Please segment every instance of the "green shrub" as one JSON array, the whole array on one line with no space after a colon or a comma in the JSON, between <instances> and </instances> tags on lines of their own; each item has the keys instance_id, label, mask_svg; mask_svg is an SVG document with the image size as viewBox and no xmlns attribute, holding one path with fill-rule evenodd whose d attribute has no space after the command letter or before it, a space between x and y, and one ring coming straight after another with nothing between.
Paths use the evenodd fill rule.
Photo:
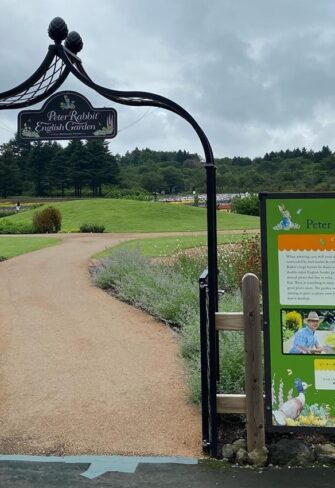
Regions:
<instances>
[{"instance_id":1,"label":"green shrub","mask_svg":"<svg viewBox=\"0 0 335 488\"><path fill-rule=\"evenodd\" d=\"M36 231L32 223L22 224L24 223L18 223L14 221L8 220L4 218L0 222L0 234L34 234Z\"/></svg>"},{"instance_id":2,"label":"green shrub","mask_svg":"<svg viewBox=\"0 0 335 488\"><path fill-rule=\"evenodd\" d=\"M335 349L335 335L332 331L331 333L327 334L325 341L325 344Z\"/></svg>"},{"instance_id":3,"label":"green shrub","mask_svg":"<svg viewBox=\"0 0 335 488\"><path fill-rule=\"evenodd\" d=\"M246 235L240 242L234 245L235 249L233 261L233 281L230 289L235 289L241 286L243 276L247 273L254 273L261 281L261 250L260 235L258 234L251 237Z\"/></svg>"},{"instance_id":4,"label":"green shrub","mask_svg":"<svg viewBox=\"0 0 335 488\"><path fill-rule=\"evenodd\" d=\"M218 246L218 286L226 291L231 292L241 287L242 278L246 272L254 273L261 280L261 260L260 239L260 235L249 236L247 233L240 242ZM175 269L188 276L192 280L197 280L199 276L207 265L207 250L205 247L195 254L191 253L187 250L179 253L173 265Z\"/></svg>"},{"instance_id":5,"label":"green shrub","mask_svg":"<svg viewBox=\"0 0 335 488\"><path fill-rule=\"evenodd\" d=\"M177 327L181 327L198 305L198 293L197 282L193 282L187 277L177 272L169 266L151 262L150 258L141 255L139 249L128 249L124 248L114 252L112 257L101 261L95 271L95 281L100 288L112 290L118 297Z\"/></svg>"},{"instance_id":6,"label":"green shrub","mask_svg":"<svg viewBox=\"0 0 335 488\"><path fill-rule=\"evenodd\" d=\"M105 226L100 224L82 224L80 227L80 232L83 233L103 233L105 229Z\"/></svg>"},{"instance_id":7,"label":"green shrub","mask_svg":"<svg viewBox=\"0 0 335 488\"><path fill-rule=\"evenodd\" d=\"M235 213L255 216L259 216L259 202L258 195L254 194L247 196L246 197L237 196L232 199L231 206L231 211Z\"/></svg>"},{"instance_id":8,"label":"green shrub","mask_svg":"<svg viewBox=\"0 0 335 488\"><path fill-rule=\"evenodd\" d=\"M94 271L96 285L109 290L118 297L144 310L178 328L181 354L185 362L188 380L189 398L197 404L200 400L201 385L200 378L200 353L198 279L207 263L207 254L206 247L195 252L188 250L179 253L170 265L155 261L140 254L139 248L123 247L114 252L111 257L99 263ZM260 240L259 235L253 236L245 235L241 242L220 246L218 255L219 287L224 289L226 293L220 297L219 309L228 312L239 311L243 308L240 288L243 275L247 272L253 272L261 279ZM225 332L220 335L220 379L218 387L219 391L227 393L242 393L244 389L244 338L241 332Z\"/></svg>"},{"instance_id":9,"label":"green shrub","mask_svg":"<svg viewBox=\"0 0 335 488\"><path fill-rule=\"evenodd\" d=\"M295 332L300 328L302 327L303 322L302 317L300 313L293 310L286 313L286 319L285 323L286 327L291 329Z\"/></svg>"},{"instance_id":10,"label":"green shrub","mask_svg":"<svg viewBox=\"0 0 335 488\"><path fill-rule=\"evenodd\" d=\"M120 188L122 189L114 189L107 192L105 196L106 198L121 199L135 200L142 201L150 201L154 199L154 197L152 194L148 193L143 190L136 190L124 189Z\"/></svg>"},{"instance_id":11,"label":"green shrub","mask_svg":"<svg viewBox=\"0 0 335 488\"><path fill-rule=\"evenodd\" d=\"M193 254L186 250L179 252L173 265L174 269L178 272L188 277L192 281L197 282L200 275L204 269L207 265L207 249L204 247L199 249L199 253Z\"/></svg>"},{"instance_id":12,"label":"green shrub","mask_svg":"<svg viewBox=\"0 0 335 488\"><path fill-rule=\"evenodd\" d=\"M18 212L15 210L0 210L0 218L2 218L10 216L15 214Z\"/></svg>"},{"instance_id":13,"label":"green shrub","mask_svg":"<svg viewBox=\"0 0 335 488\"><path fill-rule=\"evenodd\" d=\"M200 350L199 327L198 268L202 266L201 260L192 265L192 257L188 255L180 256L175 266L154 262L141 254L138 248L122 248L114 252L112 256L98 263L93 272L95 282L99 287L109 290L119 298L147 311L153 315L178 328L181 353L186 365L188 379L189 397L195 403L200 402ZM219 389L227 393L242 393L244 386L244 346L242 334L235 332L221 334L220 365L221 375ZM227 311L241 311L241 295L239 289L220 298L220 309Z\"/></svg>"},{"instance_id":14,"label":"green shrub","mask_svg":"<svg viewBox=\"0 0 335 488\"><path fill-rule=\"evenodd\" d=\"M33 217L33 225L35 229L35 232L40 233L57 233L61 228L61 222L62 218L60 210L54 207L48 207L40 211L36 211Z\"/></svg>"},{"instance_id":15,"label":"green shrub","mask_svg":"<svg viewBox=\"0 0 335 488\"><path fill-rule=\"evenodd\" d=\"M238 332L225 332L220 334L220 354L219 361L220 379L218 385L218 391L226 393L243 393L245 373L244 368L244 338L242 333ZM193 316L192 320L185 321L181 329L179 338L181 349L181 354L185 362L187 375L188 391L188 395L191 401L195 403L199 403L201 398L200 351L199 310L199 309L198 306L193 309ZM220 298L219 305L219 310L230 312L240 311L242 308L242 300L240 292L236 291L235 293L227 294Z\"/></svg>"},{"instance_id":16,"label":"green shrub","mask_svg":"<svg viewBox=\"0 0 335 488\"><path fill-rule=\"evenodd\" d=\"M3 261L7 260L7 257L3 256L0 256L0 262Z\"/></svg>"},{"instance_id":17,"label":"green shrub","mask_svg":"<svg viewBox=\"0 0 335 488\"><path fill-rule=\"evenodd\" d=\"M284 309L282 312L282 325L283 339L286 340L290 339L296 332L297 330L301 328L303 324L303 320L301 314L295 310L286 312Z\"/></svg>"}]
</instances>

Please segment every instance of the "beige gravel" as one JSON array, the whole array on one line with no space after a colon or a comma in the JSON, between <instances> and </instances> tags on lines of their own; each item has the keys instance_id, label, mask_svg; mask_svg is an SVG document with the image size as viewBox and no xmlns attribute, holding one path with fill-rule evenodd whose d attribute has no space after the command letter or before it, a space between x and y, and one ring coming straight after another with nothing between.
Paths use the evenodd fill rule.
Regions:
<instances>
[{"instance_id":1,"label":"beige gravel","mask_svg":"<svg viewBox=\"0 0 335 488\"><path fill-rule=\"evenodd\" d=\"M178 347L172 331L146 314L118 301L91 284L88 269L89 258L95 253L134 235L101 234L97 235L63 235L60 245L23 255L0 264L0 452L22 454L115 454L186 455L199 456L201 452L201 421L199 411L186 403L182 364L178 356Z\"/></svg>"}]
</instances>

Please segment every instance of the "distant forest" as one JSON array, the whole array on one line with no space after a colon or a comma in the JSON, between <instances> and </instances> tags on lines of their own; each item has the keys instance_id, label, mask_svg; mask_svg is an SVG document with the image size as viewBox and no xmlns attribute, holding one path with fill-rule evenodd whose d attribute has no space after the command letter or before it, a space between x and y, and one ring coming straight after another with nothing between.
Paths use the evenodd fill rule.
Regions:
<instances>
[{"instance_id":1,"label":"distant forest","mask_svg":"<svg viewBox=\"0 0 335 488\"><path fill-rule=\"evenodd\" d=\"M0 146L0 198L22 195L44 197L71 196L75 197L88 196L113 196L117 194L148 193L187 193L195 190L200 193L205 191L205 170L199 156L182 150L176 151L155 151L148 149L136 149L123 155L110 153L107 143L101 140L80 141L74 140L64 147L56 142L33 142L21 141L16 137ZM257 158L240 157L216 159L217 173L217 191L227 193L269 191L328 191L335 190L335 154L325 145L320 151L308 151L304 148L269 153Z\"/></svg>"}]
</instances>

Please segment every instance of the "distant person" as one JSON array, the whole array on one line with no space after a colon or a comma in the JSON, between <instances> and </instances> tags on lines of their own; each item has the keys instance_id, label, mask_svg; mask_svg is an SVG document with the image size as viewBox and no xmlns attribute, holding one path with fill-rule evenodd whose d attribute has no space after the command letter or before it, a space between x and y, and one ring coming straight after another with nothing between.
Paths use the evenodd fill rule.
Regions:
<instances>
[{"instance_id":1,"label":"distant person","mask_svg":"<svg viewBox=\"0 0 335 488\"><path fill-rule=\"evenodd\" d=\"M21 206L19 201L18 203L17 201L16 206L16 211L20 211Z\"/></svg>"},{"instance_id":2,"label":"distant person","mask_svg":"<svg viewBox=\"0 0 335 488\"><path fill-rule=\"evenodd\" d=\"M308 315L307 320L307 324L301 329L295 333L293 344L291 349L288 353L295 354L318 354L323 352L323 348L319 346L319 343L316 335L316 331L320 324L320 320L318 315L315 311L311 311Z\"/></svg>"}]
</instances>

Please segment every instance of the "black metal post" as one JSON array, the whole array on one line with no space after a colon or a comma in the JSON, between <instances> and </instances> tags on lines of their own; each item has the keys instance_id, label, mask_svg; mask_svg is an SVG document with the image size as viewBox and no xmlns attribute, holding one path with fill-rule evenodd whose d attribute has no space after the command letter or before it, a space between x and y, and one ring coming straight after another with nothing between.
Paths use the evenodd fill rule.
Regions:
<instances>
[{"instance_id":1,"label":"black metal post","mask_svg":"<svg viewBox=\"0 0 335 488\"><path fill-rule=\"evenodd\" d=\"M207 267L199 278L199 293L200 315L200 354L201 376L201 395L202 417L202 441L203 451L208 454L209 454L211 442L210 443L209 428L209 378L208 376L209 372L208 357L207 324L207 301L208 283L207 285L208 272Z\"/></svg>"},{"instance_id":2,"label":"black metal post","mask_svg":"<svg viewBox=\"0 0 335 488\"><path fill-rule=\"evenodd\" d=\"M216 212L216 169L213 161L207 162L205 164L207 180L207 215L208 249L208 319L209 325L208 337L209 359L209 367L210 371L209 378L210 385L209 386L210 418L211 426L210 425L211 436L210 455L217 458L217 443L218 439L217 430L217 403L216 399L217 387L217 373L218 369L217 360L217 336L215 322L215 314L218 302L217 297L217 243Z\"/></svg>"}]
</instances>

